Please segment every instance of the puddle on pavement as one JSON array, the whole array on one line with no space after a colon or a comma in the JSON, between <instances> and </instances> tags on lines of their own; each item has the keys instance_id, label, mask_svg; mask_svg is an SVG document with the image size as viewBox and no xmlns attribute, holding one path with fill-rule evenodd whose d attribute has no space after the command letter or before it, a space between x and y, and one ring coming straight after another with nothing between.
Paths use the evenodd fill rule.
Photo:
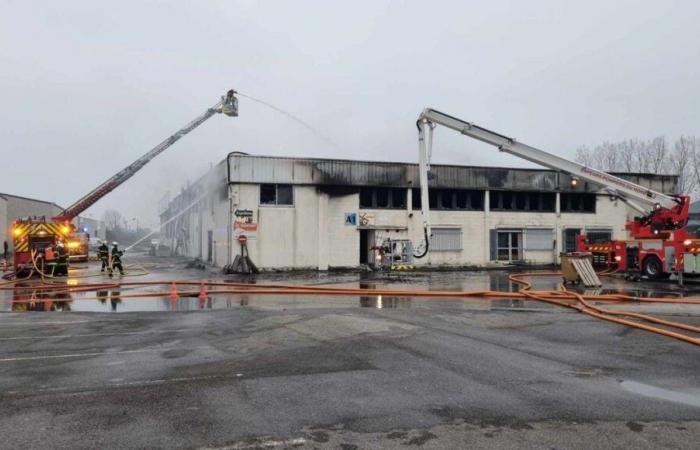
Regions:
<instances>
[{"instance_id":1,"label":"puddle on pavement","mask_svg":"<svg viewBox=\"0 0 700 450\"><path fill-rule=\"evenodd\" d=\"M146 298L123 298L121 296L138 292L168 290L163 286L143 286L136 288L108 289L88 292L58 293L43 292L26 283L17 283L12 290L0 290L0 312L47 311L129 312L142 311L187 311L229 309L245 307L280 309L323 308L373 308L377 309L428 308L471 310L499 310L522 311L558 309L557 307L534 301L504 298L491 300L371 296L273 295L235 294L215 295L201 301L197 296L172 299L168 297ZM503 271L484 271L480 272L427 272L394 274L380 273L345 273L339 274L317 273L291 274L272 274L256 277L224 277L228 281L267 284L319 285L345 287L465 291L479 291L490 290L506 292L518 292L519 286L508 279L508 273ZM622 292L635 296L677 296L677 293L651 289L629 289L629 284L621 283L617 280L611 280L606 287L593 291L581 289L577 291L598 294ZM561 280L558 276L532 278L534 290L558 290ZM67 285L75 288L86 281L75 278L66 280ZM150 279L169 279L167 275L152 273ZM187 273L192 280L199 273Z\"/></svg>"},{"instance_id":2,"label":"puddle on pavement","mask_svg":"<svg viewBox=\"0 0 700 450\"><path fill-rule=\"evenodd\" d=\"M647 384L634 381L625 381L619 382L623 389L633 393L652 398L683 404L700 408L700 393L694 393L680 392L662 388Z\"/></svg>"}]
</instances>

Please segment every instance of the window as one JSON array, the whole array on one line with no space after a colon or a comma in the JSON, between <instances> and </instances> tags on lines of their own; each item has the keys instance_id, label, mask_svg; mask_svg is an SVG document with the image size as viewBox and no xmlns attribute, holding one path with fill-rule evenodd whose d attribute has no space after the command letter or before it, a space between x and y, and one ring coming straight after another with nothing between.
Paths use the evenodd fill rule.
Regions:
<instances>
[{"instance_id":1,"label":"window","mask_svg":"<svg viewBox=\"0 0 700 450\"><path fill-rule=\"evenodd\" d=\"M610 242L612 238L611 239L612 232L607 230L599 230L595 231L586 231L586 242L590 244L605 244Z\"/></svg>"},{"instance_id":2,"label":"window","mask_svg":"<svg viewBox=\"0 0 700 450\"><path fill-rule=\"evenodd\" d=\"M564 230L564 245L563 252L573 252L577 250L576 241L577 237L580 233L580 229L576 228L569 228Z\"/></svg>"},{"instance_id":3,"label":"window","mask_svg":"<svg viewBox=\"0 0 700 450\"><path fill-rule=\"evenodd\" d=\"M596 210L596 201L597 197L595 194L585 193L562 193L560 196L560 204L561 212L590 212L594 213Z\"/></svg>"},{"instance_id":4,"label":"window","mask_svg":"<svg viewBox=\"0 0 700 450\"><path fill-rule=\"evenodd\" d=\"M490 234L491 246L490 245L491 260L510 262L522 260L522 231L510 230L491 230Z\"/></svg>"},{"instance_id":5,"label":"window","mask_svg":"<svg viewBox=\"0 0 700 450\"><path fill-rule=\"evenodd\" d=\"M552 251L554 248L553 229L525 229L525 235L524 250L545 250Z\"/></svg>"},{"instance_id":6,"label":"window","mask_svg":"<svg viewBox=\"0 0 700 450\"><path fill-rule=\"evenodd\" d=\"M430 250L435 251L462 251L462 228L446 228L434 227L432 230L432 235L430 241Z\"/></svg>"},{"instance_id":7,"label":"window","mask_svg":"<svg viewBox=\"0 0 700 450\"><path fill-rule=\"evenodd\" d=\"M504 191L490 191L490 209L493 211L530 211L551 212L555 212L555 202L556 194L549 192Z\"/></svg>"},{"instance_id":8,"label":"window","mask_svg":"<svg viewBox=\"0 0 700 450\"><path fill-rule=\"evenodd\" d=\"M412 203L412 209L415 210L420 210L421 208L421 190L419 189L411 189Z\"/></svg>"},{"instance_id":9,"label":"window","mask_svg":"<svg viewBox=\"0 0 700 450\"><path fill-rule=\"evenodd\" d=\"M385 209L401 209L406 208L406 189L402 188L367 187L366 187L360 189L360 208Z\"/></svg>"},{"instance_id":10,"label":"window","mask_svg":"<svg viewBox=\"0 0 700 450\"><path fill-rule=\"evenodd\" d=\"M484 191L475 190L453 189L429 189L429 202L431 210L465 210L482 211L484 206ZM420 189L412 189L413 210L419 210L421 206Z\"/></svg>"},{"instance_id":11,"label":"window","mask_svg":"<svg viewBox=\"0 0 700 450\"><path fill-rule=\"evenodd\" d=\"M293 186L284 184L260 184L260 205L274 205L293 206Z\"/></svg>"}]
</instances>

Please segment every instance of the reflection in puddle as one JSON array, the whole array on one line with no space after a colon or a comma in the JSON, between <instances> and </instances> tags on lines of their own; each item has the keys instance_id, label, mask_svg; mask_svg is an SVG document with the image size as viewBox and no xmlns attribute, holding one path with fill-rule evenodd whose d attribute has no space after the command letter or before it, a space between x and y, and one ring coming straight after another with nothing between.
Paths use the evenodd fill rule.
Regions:
<instances>
[{"instance_id":1,"label":"reflection in puddle","mask_svg":"<svg viewBox=\"0 0 700 450\"><path fill-rule=\"evenodd\" d=\"M521 310L558 308L534 301L504 298L479 300L473 299L469 300L368 295L356 296L259 295L247 293L205 296L194 294L190 297L128 298L130 294L149 291L162 291L161 286L116 289L110 287L88 292L68 292L46 291L32 282L18 282L12 289L0 290L0 311L76 311L99 312L170 311L189 311L239 308L244 307L267 308L377 308L414 308L437 304L442 308L446 307ZM272 275L258 279L232 279L230 281L267 284L332 285L340 287L376 289L386 288L412 290L487 291L516 292L521 288L507 278L510 273L503 271L485 271L481 272L427 272L396 275L381 273L343 274L330 276L326 274L294 274ZM604 287L593 290L571 287L574 291L591 294L623 293L632 296L678 297L683 294L669 285L649 284L631 284L622 280L606 278ZM558 290L562 278L555 276L531 279L534 290ZM73 276L66 281L70 287L85 284ZM695 291L685 295L698 295Z\"/></svg>"},{"instance_id":2,"label":"reflection in puddle","mask_svg":"<svg viewBox=\"0 0 700 450\"><path fill-rule=\"evenodd\" d=\"M632 381L622 381L620 384L625 390L648 397L684 404L700 408L700 394L694 394L674 391L658 387L643 383Z\"/></svg>"},{"instance_id":3,"label":"reflection in puddle","mask_svg":"<svg viewBox=\"0 0 700 450\"><path fill-rule=\"evenodd\" d=\"M380 295L377 296L364 296L360 297L360 306L362 307L382 309L385 308L411 308L412 298L408 297L387 297Z\"/></svg>"}]
</instances>

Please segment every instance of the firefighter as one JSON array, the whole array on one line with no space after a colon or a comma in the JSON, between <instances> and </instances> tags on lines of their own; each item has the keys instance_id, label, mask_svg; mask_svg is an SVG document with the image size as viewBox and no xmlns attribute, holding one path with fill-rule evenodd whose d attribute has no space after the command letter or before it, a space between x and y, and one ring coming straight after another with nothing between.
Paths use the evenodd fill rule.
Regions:
<instances>
[{"instance_id":1,"label":"firefighter","mask_svg":"<svg viewBox=\"0 0 700 450\"><path fill-rule=\"evenodd\" d=\"M101 261L101 271L103 274L108 267L109 265L109 249L107 244L105 241L99 240L100 245L99 245L97 250L97 254Z\"/></svg>"},{"instance_id":2,"label":"firefighter","mask_svg":"<svg viewBox=\"0 0 700 450\"><path fill-rule=\"evenodd\" d=\"M59 241L56 248L57 262L55 273L55 275L60 276L68 276L68 253L62 241Z\"/></svg>"},{"instance_id":3,"label":"firefighter","mask_svg":"<svg viewBox=\"0 0 700 450\"><path fill-rule=\"evenodd\" d=\"M123 252L118 249L118 245L117 241L112 243L113 246L111 250L111 265L109 271L109 277L112 277L114 270L119 270L120 275L124 275L124 272L122 264L121 259Z\"/></svg>"},{"instance_id":4,"label":"firefighter","mask_svg":"<svg viewBox=\"0 0 700 450\"><path fill-rule=\"evenodd\" d=\"M47 269L48 274L53 276L55 274L56 270L57 263L56 258L56 252L51 244L44 249L44 257Z\"/></svg>"}]
</instances>

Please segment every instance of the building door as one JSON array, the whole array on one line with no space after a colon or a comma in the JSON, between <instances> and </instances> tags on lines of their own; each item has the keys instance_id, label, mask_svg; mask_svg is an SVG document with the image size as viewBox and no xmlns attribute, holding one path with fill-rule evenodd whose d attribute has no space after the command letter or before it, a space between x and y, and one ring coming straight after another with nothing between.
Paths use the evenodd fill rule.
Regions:
<instances>
[{"instance_id":1,"label":"building door","mask_svg":"<svg viewBox=\"0 0 700 450\"><path fill-rule=\"evenodd\" d=\"M522 231L497 231L497 260L509 262L518 261L523 259L522 250Z\"/></svg>"},{"instance_id":2,"label":"building door","mask_svg":"<svg viewBox=\"0 0 700 450\"><path fill-rule=\"evenodd\" d=\"M212 262L213 256L213 231L208 229L207 234L207 260L208 262Z\"/></svg>"},{"instance_id":3,"label":"building door","mask_svg":"<svg viewBox=\"0 0 700 450\"><path fill-rule=\"evenodd\" d=\"M368 252L369 248L368 241L368 236L369 230L363 229L359 230L360 234L360 259L359 264L368 264Z\"/></svg>"},{"instance_id":4,"label":"building door","mask_svg":"<svg viewBox=\"0 0 700 450\"><path fill-rule=\"evenodd\" d=\"M564 245L563 252L576 252L576 239L580 232L580 228L568 228L563 231L563 239Z\"/></svg>"}]
</instances>

